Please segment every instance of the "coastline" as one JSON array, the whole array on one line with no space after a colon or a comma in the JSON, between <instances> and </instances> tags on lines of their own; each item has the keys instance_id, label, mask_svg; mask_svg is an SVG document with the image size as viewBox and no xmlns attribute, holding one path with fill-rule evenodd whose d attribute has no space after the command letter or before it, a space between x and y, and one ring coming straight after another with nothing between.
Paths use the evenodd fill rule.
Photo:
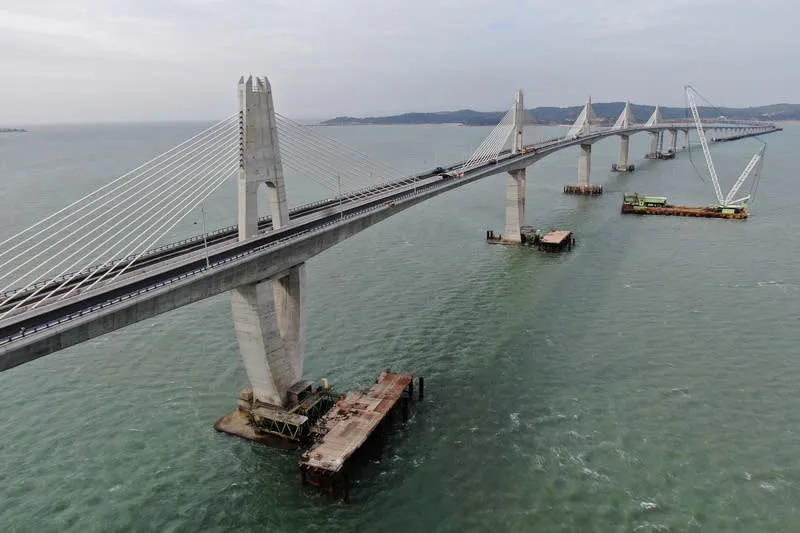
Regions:
<instances>
[{"instance_id":1,"label":"coastline","mask_svg":"<svg viewBox=\"0 0 800 533\"><path fill-rule=\"evenodd\" d=\"M342 122L340 123L321 123L313 124L313 126L320 126L324 127L335 126L454 126L477 127L493 127L497 124L485 123L447 122L432 122L428 123L418 122L363 122ZM528 126L571 126L571 123L544 123L530 122L523 125Z\"/></svg>"}]
</instances>

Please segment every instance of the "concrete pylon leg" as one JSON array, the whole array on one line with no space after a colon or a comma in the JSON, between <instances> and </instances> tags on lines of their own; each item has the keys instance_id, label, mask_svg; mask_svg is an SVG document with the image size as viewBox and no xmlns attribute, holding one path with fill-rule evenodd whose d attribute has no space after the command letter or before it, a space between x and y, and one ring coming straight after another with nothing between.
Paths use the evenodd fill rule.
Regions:
<instances>
[{"instance_id":1,"label":"concrete pylon leg","mask_svg":"<svg viewBox=\"0 0 800 533\"><path fill-rule=\"evenodd\" d=\"M676 151L677 147L677 140L678 134L677 130L669 130L670 135L669 148L673 153Z\"/></svg>"},{"instance_id":2,"label":"concrete pylon leg","mask_svg":"<svg viewBox=\"0 0 800 533\"><path fill-rule=\"evenodd\" d=\"M578 178L580 186L587 186L590 184L591 162L591 144L580 144Z\"/></svg>"},{"instance_id":3,"label":"concrete pylon leg","mask_svg":"<svg viewBox=\"0 0 800 533\"><path fill-rule=\"evenodd\" d=\"M689 130L684 130L684 134L683 149L688 149L689 145Z\"/></svg>"},{"instance_id":4,"label":"concrete pylon leg","mask_svg":"<svg viewBox=\"0 0 800 533\"><path fill-rule=\"evenodd\" d=\"M622 135L621 140L619 158L617 166L617 170L624 172L628 170L629 148L629 135Z\"/></svg>"},{"instance_id":5,"label":"concrete pylon leg","mask_svg":"<svg viewBox=\"0 0 800 533\"><path fill-rule=\"evenodd\" d=\"M282 278L240 287L232 291L232 310L236 334L243 363L253 391L253 398L259 402L279 406L286 406L288 389L302 378L304 351L304 322L305 264L294 267Z\"/></svg>"},{"instance_id":6,"label":"concrete pylon leg","mask_svg":"<svg viewBox=\"0 0 800 533\"><path fill-rule=\"evenodd\" d=\"M658 132L649 132L650 140L650 147L649 156L654 158L658 150L658 142L659 136Z\"/></svg>"},{"instance_id":7,"label":"concrete pylon leg","mask_svg":"<svg viewBox=\"0 0 800 533\"><path fill-rule=\"evenodd\" d=\"M521 243L521 225L523 225L525 213L526 169L522 169L510 171L508 173L506 192L506 220L505 231L503 235L503 241L517 244Z\"/></svg>"}]
</instances>

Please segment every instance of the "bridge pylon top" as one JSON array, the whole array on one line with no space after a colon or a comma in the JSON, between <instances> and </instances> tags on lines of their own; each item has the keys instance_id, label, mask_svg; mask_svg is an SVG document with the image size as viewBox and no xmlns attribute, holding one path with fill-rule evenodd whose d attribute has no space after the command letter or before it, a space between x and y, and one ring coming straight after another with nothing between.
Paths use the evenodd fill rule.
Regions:
<instances>
[{"instance_id":1,"label":"bridge pylon top","mask_svg":"<svg viewBox=\"0 0 800 533\"><path fill-rule=\"evenodd\" d=\"M515 95L515 99L513 121L512 153L519 153L522 149L523 145L524 117L525 116L523 90L518 88Z\"/></svg>"},{"instance_id":2,"label":"bridge pylon top","mask_svg":"<svg viewBox=\"0 0 800 533\"><path fill-rule=\"evenodd\" d=\"M627 129L633 126L635 122L635 118L631 109L629 101L626 101L624 108L622 112L615 123L612 129L615 130Z\"/></svg>"},{"instance_id":3,"label":"bridge pylon top","mask_svg":"<svg viewBox=\"0 0 800 533\"><path fill-rule=\"evenodd\" d=\"M243 76L241 76L238 84L241 88L243 85L245 89L250 92L260 92L264 93L271 92L271 86L266 76L261 77L257 76L255 77L251 75L245 80Z\"/></svg>"},{"instance_id":4,"label":"bridge pylon top","mask_svg":"<svg viewBox=\"0 0 800 533\"><path fill-rule=\"evenodd\" d=\"M651 116L645 124L645 126L653 126L664 123L664 120L660 111L660 106L656 105L655 109Z\"/></svg>"},{"instance_id":5,"label":"bridge pylon top","mask_svg":"<svg viewBox=\"0 0 800 533\"><path fill-rule=\"evenodd\" d=\"M238 83L240 123L239 133L240 155L240 177L237 181L239 190L238 194L239 232L240 240L245 240L257 234L258 206L258 191L260 183L266 184L268 201L273 227L277 229L289 222L288 209L274 106L270 84L266 77L251 76L246 81L241 77Z\"/></svg>"},{"instance_id":6,"label":"bridge pylon top","mask_svg":"<svg viewBox=\"0 0 800 533\"><path fill-rule=\"evenodd\" d=\"M578 116L576 120L567 133L565 137L570 138L588 134L592 125L597 124L598 118L594 112L591 103L591 97L589 97L587 102Z\"/></svg>"}]
</instances>

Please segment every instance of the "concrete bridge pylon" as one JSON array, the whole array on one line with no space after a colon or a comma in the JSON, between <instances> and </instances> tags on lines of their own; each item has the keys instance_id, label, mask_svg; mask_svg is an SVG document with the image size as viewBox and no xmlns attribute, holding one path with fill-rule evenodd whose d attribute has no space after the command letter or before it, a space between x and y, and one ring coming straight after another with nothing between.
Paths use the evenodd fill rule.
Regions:
<instances>
[{"instance_id":1,"label":"concrete bridge pylon","mask_svg":"<svg viewBox=\"0 0 800 533\"><path fill-rule=\"evenodd\" d=\"M591 126L597 122L597 117L593 110L591 103L591 97L589 97L586 104L568 133L568 137L574 136L579 137L590 133ZM588 187L590 182L591 160L591 143L582 143L580 146L578 172L578 181L580 187Z\"/></svg>"},{"instance_id":2,"label":"concrete bridge pylon","mask_svg":"<svg viewBox=\"0 0 800 533\"><path fill-rule=\"evenodd\" d=\"M650 149L648 155L651 158L656 158L659 151L660 131L649 131L650 141ZM657 104L653 113L645 124L645 126L656 126L664 122L660 110L660 108Z\"/></svg>"},{"instance_id":3,"label":"concrete bridge pylon","mask_svg":"<svg viewBox=\"0 0 800 533\"><path fill-rule=\"evenodd\" d=\"M232 315L241 357L252 388L252 405L259 403L281 407L287 405L289 389L302 378L305 340L304 323L305 264L301 264L292 267L276 279L269 279L235 288L232 292ZM279 147L276 120L270 84L267 78L251 77L239 80L240 130L240 165L238 183L239 241L245 241L257 235L258 205L257 193L262 184L266 187L269 210L275 230L289 223L286 191Z\"/></svg>"},{"instance_id":4,"label":"concrete bridge pylon","mask_svg":"<svg viewBox=\"0 0 800 533\"><path fill-rule=\"evenodd\" d=\"M278 135L271 89L268 79L250 76L246 81L242 78L239 82L240 160L240 167L238 175L238 212L240 241L256 235L258 214L257 191L263 183L266 187L270 213L273 217L273 224L276 229L288 223L289 220L285 186L278 142Z\"/></svg>"},{"instance_id":5,"label":"concrete bridge pylon","mask_svg":"<svg viewBox=\"0 0 800 533\"><path fill-rule=\"evenodd\" d=\"M526 168L521 168L508 171L506 190L506 218L505 231L503 235L503 241L512 244L521 244L521 227L524 223L525 218L526 190ZM516 94L513 119L512 134L512 154L518 154L523 150L524 106L523 90L519 89Z\"/></svg>"},{"instance_id":6,"label":"concrete bridge pylon","mask_svg":"<svg viewBox=\"0 0 800 533\"><path fill-rule=\"evenodd\" d=\"M617 164L612 166L612 170L620 172L627 172L634 169L631 165L629 168L629 135L622 133L621 138L619 158ZM635 123L635 118L630 106L630 102L626 101L624 108L612 129L617 130L624 130L632 127Z\"/></svg>"},{"instance_id":7,"label":"concrete bridge pylon","mask_svg":"<svg viewBox=\"0 0 800 533\"><path fill-rule=\"evenodd\" d=\"M632 111L629 101L626 101L624 108L617 120L612 128L614 130L622 130L627 129L631 127L635 124L635 118Z\"/></svg>"},{"instance_id":8,"label":"concrete bridge pylon","mask_svg":"<svg viewBox=\"0 0 800 533\"><path fill-rule=\"evenodd\" d=\"M651 115L648 120L645 124L645 126L655 126L663 123L664 120L660 111L660 106L656 105L654 111Z\"/></svg>"},{"instance_id":9,"label":"concrete bridge pylon","mask_svg":"<svg viewBox=\"0 0 800 533\"><path fill-rule=\"evenodd\" d=\"M594 186L590 185L591 163L591 158L592 144L597 139L593 138L580 143L578 169L578 186L566 185L564 189L564 193L575 194L597 194L602 192L602 187ZM591 127L599 122L597 115L594 113L591 102L591 97L589 97L587 102L575 122L567 133L565 139L572 140L579 139L585 136L590 136L591 132Z\"/></svg>"},{"instance_id":10,"label":"concrete bridge pylon","mask_svg":"<svg viewBox=\"0 0 800 533\"><path fill-rule=\"evenodd\" d=\"M566 138L575 138L589 134L591 129L591 126L597 124L598 118L593 110L591 102L591 97L589 97L587 102L584 106L573 125L571 126L566 135Z\"/></svg>"}]
</instances>

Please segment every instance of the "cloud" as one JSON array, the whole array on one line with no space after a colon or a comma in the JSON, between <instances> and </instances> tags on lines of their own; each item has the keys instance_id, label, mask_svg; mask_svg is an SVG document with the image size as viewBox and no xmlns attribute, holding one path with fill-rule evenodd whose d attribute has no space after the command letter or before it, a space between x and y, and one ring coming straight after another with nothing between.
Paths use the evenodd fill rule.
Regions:
<instances>
[{"instance_id":1,"label":"cloud","mask_svg":"<svg viewBox=\"0 0 800 533\"><path fill-rule=\"evenodd\" d=\"M723 3L719 0L578 0L571 2L461 0L411 0L404 2L293 0L41 0L25 3L14 0L0 0L0 64L5 72L0 89L0 122L17 123L60 121L152 120L226 117L236 106L235 84L241 74L267 74L271 79L278 108L286 115L304 117L465 108L498 109L505 106L516 88L525 87L530 105L564 105L580 103L590 93L596 101L630 99L638 103L682 103L680 87L689 80L727 104L759 104L781 99L797 100L788 88L797 86L797 75L786 65L798 43L790 21L793 4L786 0L762 0L757 7L739 0Z\"/></svg>"}]
</instances>

